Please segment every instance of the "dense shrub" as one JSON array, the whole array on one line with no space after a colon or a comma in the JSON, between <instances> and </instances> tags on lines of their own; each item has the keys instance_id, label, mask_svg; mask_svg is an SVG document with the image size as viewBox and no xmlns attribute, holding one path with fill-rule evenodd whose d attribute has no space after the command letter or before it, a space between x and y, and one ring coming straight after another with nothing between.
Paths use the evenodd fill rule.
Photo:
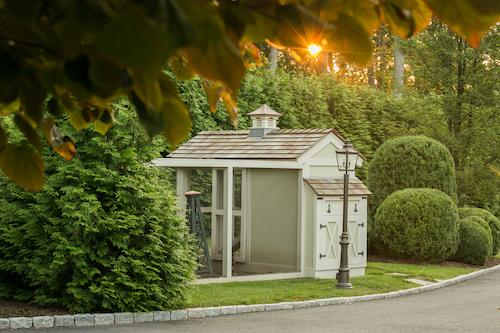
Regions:
<instances>
[{"instance_id":1,"label":"dense shrub","mask_svg":"<svg viewBox=\"0 0 500 333\"><path fill-rule=\"evenodd\" d=\"M28 193L2 178L0 188L0 296L30 301L44 305L63 306L75 312L98 311L141 311L181 307L196 265L193 257L192 242L184 221L176 216L175 200L172 189L162 171L145 163L157 155L161 145L149 142L126 105L122 105L115 125L103 139L91 129L71 133L80 151L72 161L65 161L46 150L47 178L43 191L35 194Z\"/></svg>"},{"instance_id":2,"label":"dense shrub","mask_svg":"<svg viewBox=\"0 0 500 333\"><path fill-rule=\"evenodd\" d=\"M487 210L479 208L471 207L464 207L459 209L459 214L460 218L465 218L471 216L477 216L485 220L489 225L492 235L493 239L492 248L492 253L495 254L500 252L500 219Z\"/></svg>"},{"instance_id":3,"label":"dense shrub","mask_svg":"<svg viewBox=\"0 0 500 333\"><path fill-rule=\"evenodd\" d=\"M435 189L408 189L397 191L389 195L378 208L375 217L374 231L387 254L398 257L432 260L443 260L448 258L456 252L458 241L458 211L456 205L447 194Z\"/></svg>"},{"instance_id":4,"label":"dense shrub","mask_svg":"<svg viewBox=\"0 0 500 333\"><path fill-rule=\"evenodd\" d=\"M393 192L407 188L435 188L447 194L453 199L457 198L454 165L453 160L447 148L436 140L422 136L406 136L389 140L380 146L375 153L368 167L368 185L373 194L370 198L370 204L374 213L384 199Z\"/></svg>"},{"instance_id":5,"label":"dense shrub","mask_svg":"<svg viewBox=\"0 0 500 333\"><path fill-rule=\"evenodd\" d=\"M480 218L474 216L470 216L460 220L459 224L460 226L460 240L458 248L454 258L455 260L470 264L479 265L483 265L490 256L491 246L491 238L489 238L487 232L479 222Z\"/></svg>"}]
</instances>

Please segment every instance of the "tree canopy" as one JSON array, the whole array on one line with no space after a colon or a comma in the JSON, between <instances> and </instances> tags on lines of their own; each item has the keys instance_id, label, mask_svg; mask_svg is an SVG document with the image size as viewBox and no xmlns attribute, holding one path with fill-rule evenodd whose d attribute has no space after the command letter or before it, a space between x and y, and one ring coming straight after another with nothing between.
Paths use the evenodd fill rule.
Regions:
<instances>
[{"instance_id":1,"label":"tree canopy","mask_svg":"<svg viewBox=\"0 0 500 333\"><path fill-rule=\"evenodd\" d=\"M210 109L214 112L220 99L224 102L232 120L236 121L236 99L247 64L259 61L259 52L254 43L266 42L275 47L287 50L297 61L304 57L310 44L315 44L325 51L337 53L349 62L364 65L370 60L372 49L371 35L378 26L384 25L393 33L404 38L410 37L427 26L432 16L436 16L473 46L477 46L482 36L500 17L499 1L451 0L362 0L356 1L334 0L220 0L216 1L200 0L86 0L76 1L54 0L0 0L0 115L13 115L16 126L24 133L27 143L13 144L0 127L0 167L6 175L28 190L38 191L44 184L44 164L41 155L41 134L64 159L71 159L76 152L74 142L56 127L54 119L66 116L76 129L85 128L90 122L103 135L113 125L114 117L111 104L117 97L127 96L134 105L139 119L151 137L162 133L173 147L182 141L191 129L189 113L172 81L163 71L167 63L178 79L187 79L196 75L203 78Z\"/></svg>"}]
</instances>

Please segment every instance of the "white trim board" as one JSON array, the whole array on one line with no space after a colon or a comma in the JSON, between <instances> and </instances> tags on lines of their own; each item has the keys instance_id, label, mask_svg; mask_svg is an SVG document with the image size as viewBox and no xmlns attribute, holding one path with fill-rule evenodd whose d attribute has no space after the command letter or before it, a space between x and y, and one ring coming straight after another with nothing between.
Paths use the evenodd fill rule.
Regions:
<instances>
[{"instance_id":1,"label":"white trim board","mask_svg":"<svg viewBox=\"0 0 500 333\"><path fill-rule=\"evenodd\" d=\"M177 158L157 158L152 161L153 165L161 167L165 167L206 168L225 168L229 167L238 168L265 168L288 169L303 169L303 163L300 163L293 160L268 160L234 159L199 159Z\"/></svg>"}]
</instances>

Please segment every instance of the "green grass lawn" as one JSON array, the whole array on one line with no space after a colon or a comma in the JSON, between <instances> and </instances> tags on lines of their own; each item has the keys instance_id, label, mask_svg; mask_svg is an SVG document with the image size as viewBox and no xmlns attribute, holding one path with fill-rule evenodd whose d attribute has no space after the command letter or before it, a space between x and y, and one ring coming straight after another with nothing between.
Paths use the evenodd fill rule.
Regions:
<instances>
[{"instance_id":1,"label":"green grass lawn","mask_svg":"<svg viewBox=\"0 0 500 333\"><path fill-rule=\"evenodd\" d=\"M328 279L309 279L309 278L252 282L241 282L214 284L198 285L193 286L188 301L187 307L201 307L229 305L272 303L286 301L293 301L343 296L354 296L388 292L418 286L405 280L410 277L432 281L450 278L471 272L476 269L461 267L449 267L437 265L419 265L392 263L369 262L365 276L350 279L353 285L353 290L344 290L334 288L335 281ZM393 272L407 274L406 277L386 275Z\"/></svg>"},{"instance_id":2,"label":"green grass lawn","mask_svg":"<svg viewBox=\"0 0 500 333\"><path fill-rule=\"evenodd\" d=\"M498 254L493 257L500 259L500 252L498 253L496 253Z\"/></svg>"}]
</instances>

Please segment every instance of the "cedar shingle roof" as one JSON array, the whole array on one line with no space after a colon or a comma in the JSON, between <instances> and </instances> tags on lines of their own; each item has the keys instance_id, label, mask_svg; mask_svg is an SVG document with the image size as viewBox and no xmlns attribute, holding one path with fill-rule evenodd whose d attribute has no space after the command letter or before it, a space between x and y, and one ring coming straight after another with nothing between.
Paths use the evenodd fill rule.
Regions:
<instances>
[{"instance_id":1,"label":"cedar shingle roof","mask_svg":"<svg viewBox=\"0 0 500 333\"><path fill-rule=\"evenodd\" d=\"M281 116L281 113L279 113L274 110L266 104L265 104L252 112L248 113L248 116L255 116L259 115L268 116Z\"/></svg>"},{"instance_id":2,"label":"cedar shingle roof","mask_svg":"<svg viewBox=\"0 0 500 333\"><path fill-rule=\"evenodd\" d=\"M344 183L343 178L305 178L304 180L312 189L318 196L342 196L344 187L343 184ZM371 193L367 187L357 178L350 177L349 186L349 195L370 195Z\"/></svg>"},{"instance_id":3,"label":"cedar shingle roof","mask_svg":"<svg viewBox=\"0 0 500 333\"><path fill-rule=\"evenodd\" d=\"M344 140L334 129L279 129L271 131L263 137L248 137L249 130L231 131L205 131L200 133L190 140L168 155L168 157L175 158L221 159L296 159L321 139L330 133L335 135Z\"/></svg>"}]
</instances>

